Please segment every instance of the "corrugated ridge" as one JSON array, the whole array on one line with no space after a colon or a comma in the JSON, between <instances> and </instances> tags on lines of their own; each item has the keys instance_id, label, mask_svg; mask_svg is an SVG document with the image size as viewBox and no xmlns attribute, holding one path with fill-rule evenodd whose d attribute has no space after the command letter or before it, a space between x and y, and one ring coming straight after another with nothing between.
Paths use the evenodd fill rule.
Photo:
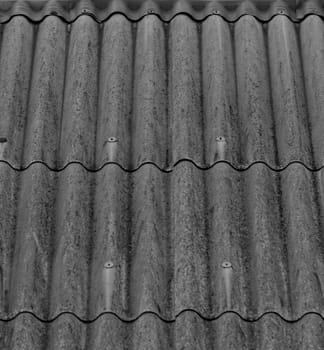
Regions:
<instances>
[{"instance_id":1,"label":"corrugated ridge","mask_svg":"<svg viewBox=\"0 0 324 350\"><path fill-rule=\"evenodd\" d=\"M73 23L81 14L86 14L94 18L98 23L102 23L115 14L122 14L132 21L138 21L148 14L156 14L163 22L169 22L175 17L180 14L187 15L196 21L202 21L214 14L222 16L227 22L234 22L244 15L251 15L263 22L267 22L277 14L285 14L294 21L298 22L304 19L307 15L314 14L324 16L324 12L323 5L317 0L310 0L299 2L292 0L264 0L260 1L256 0L249 0L243 1L232 0L196 1L192 0L166 1L153 0L127 1L113 0L105 2L99 0L67 1L52 1L44 0L37 3L26 0L20 1L3 1L0 7L0 23L5 23L10 20L13 16L19 15L23 15L35 22L40 22L49 15L57 15L68 23Z\"/></svg>"}]
</instances>

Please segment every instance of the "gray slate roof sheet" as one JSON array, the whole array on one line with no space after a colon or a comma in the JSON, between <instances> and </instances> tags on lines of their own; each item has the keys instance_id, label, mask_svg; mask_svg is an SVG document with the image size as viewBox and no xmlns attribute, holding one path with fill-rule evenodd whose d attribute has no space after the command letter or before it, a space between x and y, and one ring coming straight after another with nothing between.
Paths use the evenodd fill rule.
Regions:
<instances>
[{"instance_id":1,"label":"gray slate roof sheet","mask_svg":"<svg viewBox=\"0 0 324 350\"><path fill-rule=\"evenodd\" d=\"M80 162L88 169L100 169L106 162L113 161L132 171L145 162L152 162L162 169L169 170L181 159L189 159L202 168L207 168L220 160L226 160L236 168L245 168L255 161L262 161L275 169L281 169L293 161L299 161L314 170L324 165L323 156L324 70L324 26L321 17L312 14L296 27L287 16L279 15L264 25L252 16L244 16L233 25L218 16L209 17L200 25L185 15L177 15L170 24L165 24L155 15L148 15L134 25L121 14L112 16L102 27L87 15L80 17L69 26L56 16L47 17L37 26L23 17L15 17L3 26L0 72L1 135L9 141L2 145L3 158L17 169L24 168L34 161L43 161L52 169L62 168L72 161ZM118 137L118 146L113 153L109 152L108 137ZM224 142L218 142L218 137L224 137ZM219 151L223 143L224 152Z\"/></svg>"},{"instance_id":2,"label":"gray slate roof sheet","mask_svg":"<svg viewBox=\"0 0 324 350\"><path fill-rule=\"evenodd\" d=\"M286 3L284 13L306 10L300 18L283 14L268 15L280 2L217 2L200 4L189 1L176 4L153 2L161 14L141 12L148 3L118 2L126 9L120 14L100 2L23 2L0 2L1 41L0 58L0 139L0 178L0 349L322 349L324 345L323 329L324 305L323 292L324 270L323 228L324 198L323 152L324 78L324 24L319 12L321 2ZM207 11L214 5L225 6L235 19ZM239 9L255 6L267 19L252 13L243 16ZM166 21L166 11L173 11L172 20ZM102 17L102 24L90 14ZM81 15L84 8L92 10Z\"/></svg>"}]
</instances>

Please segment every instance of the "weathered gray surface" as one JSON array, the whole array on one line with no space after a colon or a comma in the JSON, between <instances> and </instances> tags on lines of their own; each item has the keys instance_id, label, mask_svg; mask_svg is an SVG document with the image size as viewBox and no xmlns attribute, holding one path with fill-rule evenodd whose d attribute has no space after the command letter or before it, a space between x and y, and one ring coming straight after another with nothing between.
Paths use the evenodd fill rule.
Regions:
<instances>
[{"instance_id":1,"label":"weathered gray surface","mask_svg":"<svg viewBox=\"0 0 324 350\"><path fill-rule=\"evenodd\" d=\"M66 45L66 26L62 26L61 20L53 16L47 18L39 25L37 33L37 40L34 39L34 56L32 73L30 79L28 111L27 116L27 122L25 134L24 155L23 164L27 165L34 160L42 160L49 164L56 164L57 153L59 145L59 139L61 132L61 121L63 98L65 69Z\"/></svg>"},{"instance_id":2,"label":"weathered gray surface","mask_svg":"<svg viewBox=\"0 0 324 350\"><path fill-rule=\"evenodd\" d=\"M67 62L67 69L65 79L64 102L60 140L59 159L59 167L73 160L81 160L90 167L93 167L95 155L94 149L95 141L95 131L97 111L97 93L98 51L99 47L98 36L99 27L89 16L82 16L71 26Z\"/></svg>"},{"instance_id":3,"label":"weathered gray surface","mask_svg":"<svg viewBox=\"0 0 324 350\"><path fill-rule=\"evenodd\" d=\"M269 23L268 38L269 36L269 60L271 76L273 106L275 123L279 164L285 164L293 160L299 160L305 164L312 165L312 154L308 116L306 102L303 77L302 72L302 68L298 46L296 29L291 21L285 16L278 16Z\"/></svg>"},{"instance_id":4,"label":"weathered gray surface","mask_svg":"<svg viewBox=\"0 0 324 350\"><path fill-rule=\"evenodd\" d=\"M204 127L205 159L206 164L211 164L220 159L217 147L216 137L224 137L226 142L225 147L225 159L236 165L240 161L239 148L239 131L237 105L237 93L235 77L235 65L233 52L232 33L230 25L220 17L209 17L204 23L202 27L202 71L203 95Z\"/></svg>"},{"instance_id":5,"label":"weathered gray surface","mask_svg":"<svg viewBox=\"0 0 324 350\"><path fill-rule=\"evenodd\" d=\"M309 119L311 126L311 131L313 142L314 158L316 166L321 166L324 161L323 149L324 147L324 138L323 140L324 127L323 121L324 111L324 30L323 20L316 16L310 16L303 21L300 28L300 36L302 52L302 56L305 81L305 87L307 95Z\"/></svg>"},{"instance_id":6,"label":"weathered gray surface","mask_svg":"<svg viewBox=\"0 0 324 350\"><path fill-rule=\"evenodd\" d=\"M22 155L24 140L24 136L26 125L27 109L29 89L29 81L31 77L31 66L33 58L34 26L25 18L21 17L15 17L7 25L2 26L0 68L0 103L1 117L0 121L1 137L7 138L7 143L1 145L1 158L8 160L9 163L20 165L22 160Z\"/></svg>"}]
</instances>

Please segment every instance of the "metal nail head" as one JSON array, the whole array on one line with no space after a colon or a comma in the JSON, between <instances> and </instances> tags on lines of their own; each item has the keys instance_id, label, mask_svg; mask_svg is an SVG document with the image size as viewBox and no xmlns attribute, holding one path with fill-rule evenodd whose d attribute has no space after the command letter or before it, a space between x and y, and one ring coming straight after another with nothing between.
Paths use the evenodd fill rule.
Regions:
<instances>
[{"instance_id":1,"label":"metal nail head","mask_svg":"<svg viewBox=\"0 0 324 350\"><path fill-rule=\"evenodd\" d=\"M118 142L118 139L115 137L109 137L107 141L109 142L107 143L114 143Z\"/></svg>"},{"instance_id":2,"label":"metal nail head","mask_svg":"<svg viewBox=\"0 0 324 350\"><path fill-rule=\"evenodd\" d=\"M225 268L232 268L232 264L230 262L226 261L222 263L222 267Z\"/></svg>"},{"instance_id":3,"label":"metal nail head","mask_svg":"<svg viewBox=\"0 0 324 350\"><path fill-rule=\"evenodd\" d=\"M105 269L110 269L114 267L114 265L112 261L109 261L105 263L104 266Z\"/></svg>"}]
</instances>

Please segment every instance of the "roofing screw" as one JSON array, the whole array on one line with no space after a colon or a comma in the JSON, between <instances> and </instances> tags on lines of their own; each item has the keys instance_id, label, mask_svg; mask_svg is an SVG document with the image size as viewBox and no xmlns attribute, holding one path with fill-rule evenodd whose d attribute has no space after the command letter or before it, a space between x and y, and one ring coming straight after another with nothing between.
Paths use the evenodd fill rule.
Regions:
<instances>
[{"instance_id":1,"label":"roofing screw","mask_svg":"<svg viewBox=\"0 0 324 350\"><path fill-rule=\"evenodd\" d=\"M284 10L279 10L278 13L280 14L284 14L285 13Z\"/></svg>"},{"instance_id":2,"label":"roofing screw","mask_svg":"<svg viewBox=\"0 0 324 350\"><path fill-rule=\"evenodd\" d=\"M90 13L90 10L86 9L83 9L82 12L83 13L88 14L86 13Z\"/></svg>"},{"instance_id":3,"label":"roofing screw","mask_svg":"<svg viewBox=\"0 0 324 350\"><path fill-rule=\"evenodd\" d=\"M104 298L105 310L111 310L111 304L113 291L115 275L115 267L113 262L112 261L108 261L104 263L103 274L103 282Z\"/></svg>"},{"instance_id":4,"label":"roofing screw","mask_svg":"<svg viewBox=\"0 0 324 350\"><path fill-rule=\"evenodd\" d=\"M229 262L226 261L222 263L222 267L223 271L222 270L225 287L226 299L227 308L231 308L231 299L232 281L232 277L233 271L232 264Z\"/></svg>"},{"instance_id":5,"label":"roofing screw","mask_svg":"<svg viewBox=\"0 0 324 350\"><path fill-rule=\"evenodd\" d=\"M147 12L147 14L154 13L154 9L148 9Z\"/></svg>"},{"instance_id":6,"label":"roofing screw","mask_svg":"<svg viewBox=\"0 0 324 350\"><path fill-rule=\"evenodd\" d=\"M219 10L215 10L211 13L215 15L221 14L220 13L220 11Z\"/></svg>"},{"instance_id":7,"label":"roofing screw","mask_svg":"<svg viewBox=\"0 0 324 350\"><path fill-rule=\"evenodd\" d=\"M217 136L219 137L216 137L216 146L217 158L218 160L222 160L225 159L225 148L226 144L225 137L221 136Z\"/></svg>"},{"instance_id":8,"label":"roofing screw","mask_svg":"<svg viewBox=\"0 0 324 350\"><path fill-rule=\"evenodd\" d=\"M117 148L118 139L115 137L109 137L106 143L108 148L108 153L109 161L114 161L115 159L116 152Z\"/></svg>"},{"instance_id":9,"label":"roofing screw","mask_svg":"<svg viewBox=\"0 0 324 350\"><path fill-rule=\"evenodd\" d=\"M57 12L55 11L51 11L50 14L53 15L57 15Z\"/></svg>"}]
</instances>

